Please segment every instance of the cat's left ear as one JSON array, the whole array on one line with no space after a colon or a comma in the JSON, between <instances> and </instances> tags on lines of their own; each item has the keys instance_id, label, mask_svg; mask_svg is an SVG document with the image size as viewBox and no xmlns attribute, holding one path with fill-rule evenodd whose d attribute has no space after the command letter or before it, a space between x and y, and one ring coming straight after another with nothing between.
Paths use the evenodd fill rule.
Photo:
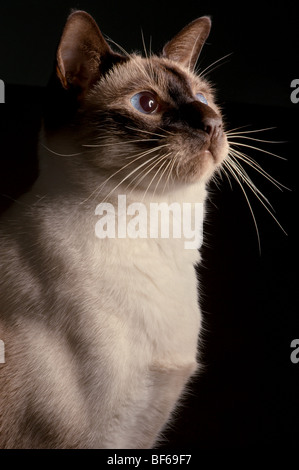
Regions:
<instances>
[{"instance_id":1,"label":"cat's left ear","mask_svg":"<svg viewBox=\"0 0 299 470\"><path fill-rule=\"evenodd\" d=\"M187 67L191 70L193 70L203 46L210 32L211 26L211 21L209 17L205 16L193 21L186 26L171 40L166 44L163 50L163 56L180 63L182 65Z\"/></svg>"},{"instance_id":2,"label":"cat's left ear","mask_svg":"<svg viewBox=\"0 0 299 470\"><path fill-rule=\"evenodd\" d=\"M69 16L63 31L57 53L57 61L56 72L59 79L65 89L76 89L78 94L83 93L105 73L110 67L117 62L125 60L123 56L112 51L112 50L104 38L93 18L87 13L83 11L76 11Z\"/></svg>"}]
</instances>

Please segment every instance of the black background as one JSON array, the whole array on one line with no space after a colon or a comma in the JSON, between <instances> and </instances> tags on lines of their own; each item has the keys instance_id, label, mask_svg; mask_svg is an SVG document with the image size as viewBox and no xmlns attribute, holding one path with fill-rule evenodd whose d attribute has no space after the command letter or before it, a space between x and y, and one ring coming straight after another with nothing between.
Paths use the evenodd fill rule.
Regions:
<instances>
[{"instance_id":1,"label":"black background","mask_svg":"<svg viewBox=\"0 0 299 470\"><path fill-rule=\"evenodd\" d=\"M228 128L248 126L240 131L276 127L270 130L248 136L285 143L247 142L282 156L286 161L250 148L245 151L290 190L280 191L257 173L248 168L249 174L274 207L276 216L288 235L283 232L256 198L247 191L258 226L261 244L260 254L254 223L244 195L237 183L225 180L219 185L211 184L205 243L202 252L203 263L198 271L201 282L201 303L204 320L204 332L201 340L204 369L192 385L169 430L165 435L164 448L189 448L206 449L297 446L299 411L299 365L290 361L290 342L299 336L297 296L298 235L297 222L298 128L299 106L290 101L291 81L299 77L298 63L299 55L297 24L299 12L295 2L283 2L274 4L188 1L174 3L169 1L133 2L101 1L30 1L0 3L0 78L6 83L6 104L0 104L0 208L5 209L11 200L27 188L36 176L35 150L44 88L51 72L57 44L66 18L72 7L86 10L94 16L103 32L128 50L142 50L141 27L148 47L151 39L153 51L158 52L166 42L188 22L201 15L212 15L213 29L198 63L202 69L231 52L208 76L216 86L218 101L223 108Z\"/></svg>"}]
</instances>

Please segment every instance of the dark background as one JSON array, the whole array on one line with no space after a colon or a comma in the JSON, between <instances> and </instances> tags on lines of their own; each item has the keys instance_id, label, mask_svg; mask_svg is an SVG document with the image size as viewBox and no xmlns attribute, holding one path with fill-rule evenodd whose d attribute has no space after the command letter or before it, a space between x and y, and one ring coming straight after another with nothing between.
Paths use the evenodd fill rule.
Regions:
<instances>
[{"instance_id":1,"label":"dark background","mask_svg":"<svg viewBox=\"0 0 299 470\"><path fill-rule=\"evenodd\" d=\"M270 130L248 136L285 143L246 142L282 156L286 161L250 148L245 151L290 190L280 191L257 173L247 168L249 175L272 204L276 216L288 235L284 234L254 195L247 191L257 221L261 243L260 254L254 223L244 195L236 182L229 184L225 177L220 185L211 184L205 244L202 250L203 263L198 271L203 291L201 302L204 319L204 332L202 336L202 357L205 367L201 375L193 382L185 401L165 437L165 448L187 448L208 449L298 446L299 394L299 365L290 361L290 342L299 336L297 296L298 236L297 222L298 212L298 144L299 105L291 102L291 80L299 78L298 9L294 1L269 4L185 1L176 3L169 1L134 2L100 1L17 1L6 3L0 0L0 78L6 83L6 103L0 105L0 202L2 210L33 181L37 173L35 150L44 89L51 72L57 44L66 18L71 7L84 9L95 17L103 33L130 51L142 49L141 27L148 47L152 36L152 48L155 52L188 22L204 14L212 15L213 29L198 63L202 69L231 52L208 76L218 91L218 101L223 108L228 128L248 126L240 131L276 127Z\"/></svg>"}]
</instances>

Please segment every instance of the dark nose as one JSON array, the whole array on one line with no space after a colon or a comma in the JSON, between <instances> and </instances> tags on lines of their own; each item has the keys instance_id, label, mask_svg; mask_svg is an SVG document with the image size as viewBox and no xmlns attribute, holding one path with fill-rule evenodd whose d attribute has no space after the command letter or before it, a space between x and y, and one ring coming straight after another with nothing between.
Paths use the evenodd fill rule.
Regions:
<instances>
[{"instance_id":1,"label":"dark nose","mask_svg":"<svg viewBox=\"0 0 299 470\"><path fill-rule=\"evenodd\" d=\"M212 137L216 131L220 129L222 125L222 121L220 117L213 109L206 105L198 101L192 101L181 106L180 111L180 116L182 120L192 128L202 130Z\"/></svg>"}]
</instances>

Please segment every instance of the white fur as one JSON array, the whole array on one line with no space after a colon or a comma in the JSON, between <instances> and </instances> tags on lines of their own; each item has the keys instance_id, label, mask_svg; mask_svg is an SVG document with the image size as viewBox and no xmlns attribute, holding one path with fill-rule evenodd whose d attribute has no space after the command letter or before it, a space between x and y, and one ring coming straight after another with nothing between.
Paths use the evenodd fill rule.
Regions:
<instances>
[{"instance_id":1,"label":"white fur","mask_svg":"<svg viewBox=\"0 0 299 470\"><path fill-rule=\"evenodd\" d=\"M100 239L95 236L95 202L80 204L86 195L79 190L73 197L63 198L68 189L58 183L61 173L55 175L55 167L49 181L57 183L54 191L42 189L49 173L42 173L32 190L7 214L5 221L8 228L2 231L1 258L6 276L0 287L0 295L3 300L0 313L0 328L19 333L4 338L7 354L6 371L14 381L16 402L12 408L18 411L19 419L13 423L8 409L4 414L3 428L10 423L11 428L6 446L32 447L47 446L46 440L41 442L33 435L22 435L22 421L30 419L29 404L41 417L41 421L52 424L58 435L58 447L107 448L148 448L155 444L189 378L197 369L197 343L200 325L197 284L194 266L199 260L198 250L185 250L183 239ZM180 202L204 202L205 186L201 183L174 192L164 200ZM139 199L132 193L130 201Z\"/></svg>"}]
</instances>

